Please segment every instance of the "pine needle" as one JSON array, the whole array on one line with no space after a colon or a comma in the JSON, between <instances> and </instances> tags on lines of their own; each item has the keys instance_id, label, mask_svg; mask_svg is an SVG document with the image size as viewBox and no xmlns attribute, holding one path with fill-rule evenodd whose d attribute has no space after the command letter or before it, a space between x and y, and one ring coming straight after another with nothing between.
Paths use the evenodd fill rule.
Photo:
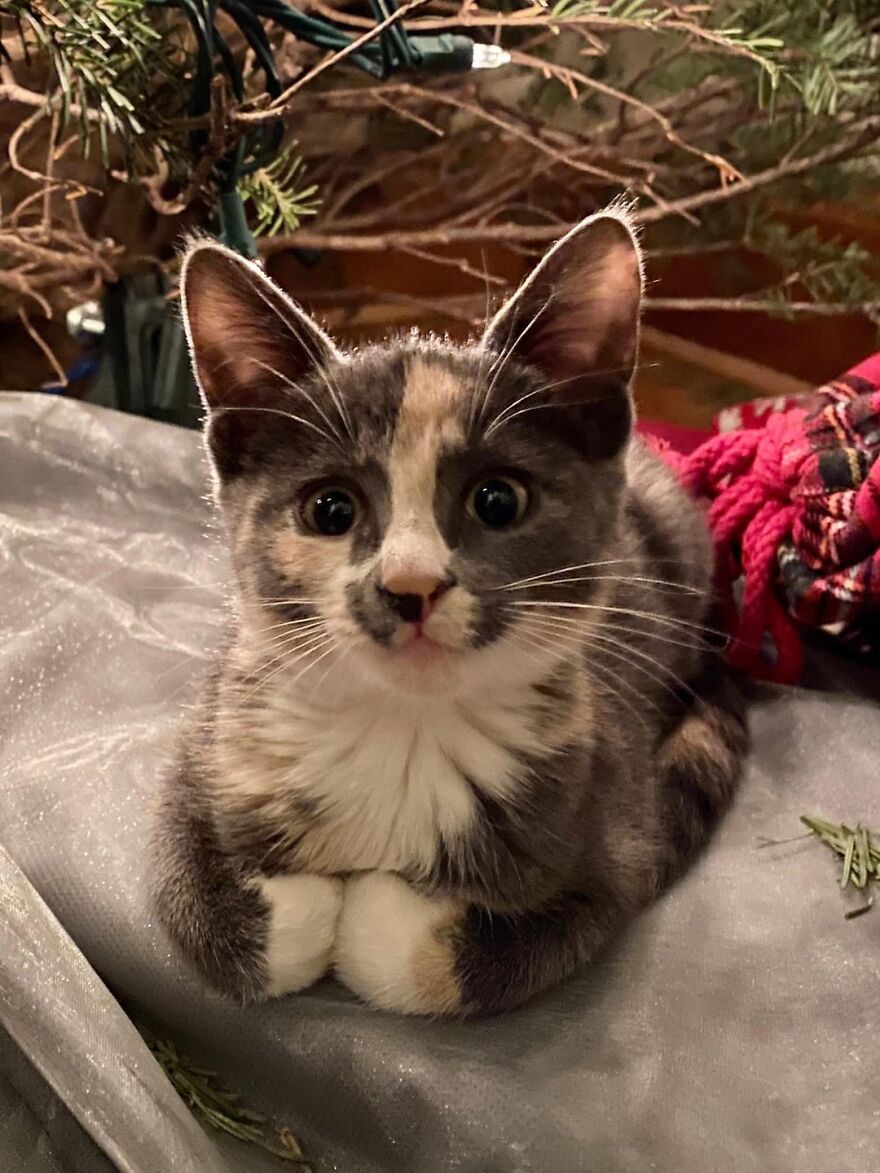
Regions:
<instances>
[{"instance_id":1,"label":"pine needle","mask_svg":"<svg viewBox=\"0 0 880 1173\"><path fill-rule=\"evenodd\" d=\"M242 195L252 201L255 212L254 234L272 236L282 232L293 233L299 228L302 218L318 213L317 185L298 186L304 170L304 162L293 154L294 142L269 165L256 171L242 180L240 187Z\"/></svg>"},{"instance_id":2,"label":"pine needle","mask_svg":"<svg viewBox=\"0 0 880 1173\"><path fill-rule=\"evenodd\" d=\"M212 1128L230 1135L243 1142L254 1145L286 1162L293 1164L304 1170L311 1168L312 1162L305 1157L291 1130L284 1126L275 1129L265 1117L250 1110L242 1105L240 1096L218 1085L216 1073L196 1066L179 1054L173 1042L156 1038L142 1028L138 1028L149 1048L170 1080L175 1089L196 1117Z\"/></svg>"},{"instance_id":3,"label":"pine needle","mask_svg":"<svg viewBox=\"0 0 880 1173\"><path fill-rule=\"evenodd\" d=\"M858 823L855 828L830 822L818 816L801 816L801 821L808 830L843 860L840 881L841 890L850 887L863 892L870 882L880 883L880 833L871 830ZM852 919L870 910L874 902L872 896L864 905L845 913L846 919Z\"/></svg>"}]
</instances>

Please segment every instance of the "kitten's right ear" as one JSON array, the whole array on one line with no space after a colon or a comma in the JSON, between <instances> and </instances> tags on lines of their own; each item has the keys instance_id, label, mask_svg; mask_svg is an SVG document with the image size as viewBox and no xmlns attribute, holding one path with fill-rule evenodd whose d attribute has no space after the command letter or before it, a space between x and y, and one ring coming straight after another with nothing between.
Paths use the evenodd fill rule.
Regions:
<instances>
[{"instance_id":1,"label":"kitten's right ear","mask_svg":"<svg viewBox=\"0 0 880 1173\"><path fill-rule=\"evenodd\" d=\"M339 356L331 340L257 265L214 243L200 242L191 247L184 260L181 276L181 304L194 372L209 414L208 439L221 478L237 471L249 434L265 420L264 411L290 411L290 389L314 371Z\"/></svg>"}]
</instances>

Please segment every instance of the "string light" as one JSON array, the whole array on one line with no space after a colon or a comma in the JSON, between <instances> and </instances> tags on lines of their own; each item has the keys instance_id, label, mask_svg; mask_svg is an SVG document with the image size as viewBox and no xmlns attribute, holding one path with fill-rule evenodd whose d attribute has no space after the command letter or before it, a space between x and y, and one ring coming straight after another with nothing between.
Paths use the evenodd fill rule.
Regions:
<instances>
[{"instance_id":1,"label":"string light","mask_svg":"<svg viewBox=\"0 0 880 1173\"><path fill-rule=\"evenodd\" d=\"M226 75L237 102L245 100L245 84L241 69L225 37L215 22L220 11L238 27L265 79L265 89L271 98L277 98L283 91L266 26L272 25L320 48L338 51L350 46L356 37L332 22L291 7L285 0L151 0L155 5L179 8L189 22L198 48L190 112L195 118L208 114L211 104L211 82L218 68ZM510 55L497 45L480 43L462 34L410 35L401 22L384 28L374 39L347 55L347 62L382 81L395 71L454 73L497 68L510 63ZM215 168L221 235L226 244L250 258L256 255L256 244L248 227L238 183L242 177L268 165L278 155L284 136L284 126L280 118L247 134ZM377 23L388 20L397 11L396 0L368 0ZM197 157L207 147L207 132L201 129L192 134L191 147Z\"/></svg>"}]
</instances>

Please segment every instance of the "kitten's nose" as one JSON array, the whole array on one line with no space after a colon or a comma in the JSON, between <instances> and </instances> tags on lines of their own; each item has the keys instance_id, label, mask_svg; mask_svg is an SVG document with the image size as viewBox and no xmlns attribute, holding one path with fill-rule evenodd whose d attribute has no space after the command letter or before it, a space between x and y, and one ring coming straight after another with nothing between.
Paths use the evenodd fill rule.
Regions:
<instances>
[{"instance_id":1,"label":"kitten's nose","mask_svg":"<svg viewBox=\"0 0 880 1173\"><path fill-rule=\"evenodd\" d=\"M454 579L450 578L444 580L436 577L398 571L388 576L379 588L380 592L385 598L388 604L405 622L417 623L426 619L431 610L442 595L454 585Z\"/></svg>"},{"instance_id":2,"label":"kitten's nose","mask_svg":"<svg viewBox=\"0 0 880 1173\"><path fill-rule=\"evenodd\" d=\"M391 594L402 596L410 595L428 598L443 586L443 581L439 576L416 569L411 569L404 567L394 567L383 577L382 586L385 591Z\"/></svg>"}]
</instances>

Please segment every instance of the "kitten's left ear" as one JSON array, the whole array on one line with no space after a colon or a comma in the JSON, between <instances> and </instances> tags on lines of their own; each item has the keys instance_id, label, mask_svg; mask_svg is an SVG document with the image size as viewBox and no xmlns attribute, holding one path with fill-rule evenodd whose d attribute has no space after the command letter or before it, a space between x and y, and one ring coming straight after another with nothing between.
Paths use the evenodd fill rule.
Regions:
<instances>
[{"instance_id":1,"label":"kitten's left ear","mask_svg":"<svg viewBox=\"0 0 880 1173\"><path fill-rule=\"evenodd\" d=\"M257 265L216 244L205 242L194 245L187 254L181 272L181 301L195 374L209 409L223 407L267 406L272 400L284 400L283 383L295 384L315 369L339 356L330 339Z\"/></svg>"},{"instance_id":2,"label":"kitten's left ear","mask_svg":"<svg viewBox=\"0 0 880 1173\"><path fill-rule=\"evenodd\" d=\"M632 414L629 387L637 357L639 312L642 289L641 253L626 210L614 206L585 220L560 240L488 325L482 345L538 370L550 398L577 408L591 456L613 457L630 433Z\"/></svg>"}]
</instances>

